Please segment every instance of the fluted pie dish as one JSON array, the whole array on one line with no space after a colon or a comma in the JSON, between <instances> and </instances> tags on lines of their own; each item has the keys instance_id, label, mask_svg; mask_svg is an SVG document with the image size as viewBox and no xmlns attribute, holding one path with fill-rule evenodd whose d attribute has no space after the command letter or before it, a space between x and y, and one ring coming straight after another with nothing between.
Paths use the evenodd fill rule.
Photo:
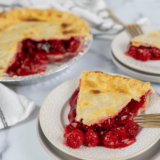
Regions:
<instances>
[{"instance_id":1,"label":"fluted pie dish","mask_svg":"<svg viewBox=\"0 0 160 160\"><path fill-rule=\"evenodd\" d=\"M133 157L145 151L153 145L160 137L160 128L141 128L135 123L133 119L135 115L140 114L160 113L160 101L159 97L152 88L149 82L143 82L132 78L95 71L83 71L80 76L67 81L56 88L48 95L41 108L40 113L40 124L44 134L53 145L62 151L77 158L97 160L125 159Z\"/></svg>"},{"instance_id":2,"label":"fluted pie dish","mask_svg":"<svg viewBox=\"0 0 160 160\"><path fill-rule=\"evenodd\" d=\"M70 13L57 11L58 10L46 9L41 10L39 9L33 9L23 8L21 9L15 9L8 11L6 11L0 14L0 77L4 77L9 76L9 77L18 76L25 76L33 74L43 74L46 69L48 64L59 62L67 62L71 60L75 56L76 56L78 51L85 48L81 48L81 47L87 37L90 40L91 36L89 32L90 28L82 19Z\"/></svg>"}]
</instances>

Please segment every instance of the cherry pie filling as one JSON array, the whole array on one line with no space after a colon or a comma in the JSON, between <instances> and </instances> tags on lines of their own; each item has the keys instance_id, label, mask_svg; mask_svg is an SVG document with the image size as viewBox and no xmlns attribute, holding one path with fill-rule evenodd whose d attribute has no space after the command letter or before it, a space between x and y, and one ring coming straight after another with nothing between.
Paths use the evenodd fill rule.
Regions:
<instances>
[{"instance_id":1,"label":"cherry pie filling","mask_svg":"<svg viewBox=\"0 0 160 160\"><path fill-rule=\"evenodd\" d=\"M18 47L18 51L15 56L13 61L12 59L6 71L10 77L11 76L17 75L20 76L25 76L27 75L41 73L45 71L47 67L47 63L48 64L55 62L58 62L67 61L74 57L76 55L77 51L80 46L80 38L75 37L71 37L71 38L66 40L56 39L47 40L35 41L30 39L26 39L21 42Z\"/></svg>"},{"instance_id":2,"label":"cherry pie filling","mask_svg":"<svg viewBox=\"0 0 160 160\"><path fill-rule=\"evenodd\" d=\"M128 51L124 53L126 54L125 55L129 56L137 60L145 61L152 60L160 60L160 49L159 49L155 47L147 47L141 46L137 47L135 46L131 43L130 42L130 46Z\"/></svg>"},{"instance_id":3,"label":"cherry pie filling","mask_svg":"<svg viewBox=\"0 0 160 160\"><path fill-rule=\"evenodd\" d=\"M70 107L70 111L68 115L68 119L70 123L70 124L65 126L64 131L65 131L64 136L64 142L63 140L64 145L68 146L72 148L78 148L83 144L87 146L103 146L109 148L123 148L128 146L132 144L136 141L136 137L138 133L139 129L139 128L138 124L134 122L134 118L138 113L139 109L145 107L146 97L149 94L150 90L141 97L139 102L135 100L132 99L130 103L114 118L110 118L105 121L100 125L95 124L90 126L83 124L82 119L80 122L75 120L76 114L76 109L79 90L79 88L77 88L71 97L69 101Z\"/></svg>"}]
</instances>

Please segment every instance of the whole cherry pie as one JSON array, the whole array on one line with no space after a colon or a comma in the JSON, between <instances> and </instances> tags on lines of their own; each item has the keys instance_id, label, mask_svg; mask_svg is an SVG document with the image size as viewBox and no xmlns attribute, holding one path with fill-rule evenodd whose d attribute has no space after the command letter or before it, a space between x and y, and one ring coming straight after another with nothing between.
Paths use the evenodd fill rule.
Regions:
<instances>
[{"instance_id":1,"label":"whole cherry pie","mask_svg":"<svg viewBox=\"0 0 160 160\"><path fill-rule=\"evenodd\" d=\"M152 60L160 60L160 32L156 31L150 33L138 36L137 36L130 40L130 46L128 51L124 53L126 54L125 55L132 57L137 60L145 61Z\"/></svg>"},{"instance_id":2,"label":"whole cherry pie","mask_svg":"<svg viewBox=\"0 0 160 160\"><path fill-rule=\"evenodd\" d=\"M18 76L22 76L39 73L43 73L46 68L46 64L56 62L65 61L71 58L76 55L78 50L86 37L90 39L89 26L82 19L70 13L66 12L61 12L56 10L46 9L42 10L38 9L30 9L25 8L21 9L14 9L10 11L6 11L0 14L0 77L7 76L12 76L16 75Z\"/></svg>"},{"instance_id":3,"label":"whole cherry pie","mask_svg":"<svg viewBox=\"0 0 160 160\"><path fill-rule=\"evenodd\" d=\"M64 144L72 148L79 148L83 144L87 146L93 147L98 146L103 146L109 148L122 148L128 146L132 144L136 141L136 135L138 134L139 128L138 124L134 122L134 117L140 112L144 111L146 106L148 105L148 94L155 92L151 87L149 82L144 83L144 82L131 78L127 78L119 75L115 75L115 76L101 72L97 71L85 71L81 73L81 77L79 87L75 91L71 97L69 101L70 107L70 111L68 115L68 119L70 124L65 126L64 131Z\"/></svg>"}]
</instances>

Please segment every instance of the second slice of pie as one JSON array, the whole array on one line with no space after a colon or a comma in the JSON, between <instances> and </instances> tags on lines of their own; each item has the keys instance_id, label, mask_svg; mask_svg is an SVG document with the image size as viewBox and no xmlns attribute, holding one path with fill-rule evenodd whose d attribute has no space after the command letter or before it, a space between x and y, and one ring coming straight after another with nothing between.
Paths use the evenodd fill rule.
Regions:
<instances>
[{"instance_id":1,"label":"second slice of pie","mask_svg":"<svg viewBox=\"0 0 160 160\"><path fill-rule=\"evenodd\" d=\"M145 61L152 60L160 60L160 32L156 31L155 31L142 35L140 35L135 37L130 40L130 46L127 52L125 52L125 55L129 56L137 60Z\"/></svg>"}]
</instances>

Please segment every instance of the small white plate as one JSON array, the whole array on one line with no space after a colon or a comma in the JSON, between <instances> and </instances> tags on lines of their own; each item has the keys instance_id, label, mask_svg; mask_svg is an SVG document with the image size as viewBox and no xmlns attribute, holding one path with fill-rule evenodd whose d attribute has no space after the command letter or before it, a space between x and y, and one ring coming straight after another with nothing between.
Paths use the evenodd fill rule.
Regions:
<instances>
[{"instance_id":1,"label":"small white plate","mask_svg":"<svg viewBox=\"0 0 160 160\"><path fill-rule=\"evenodd\" d=\"M78 86L79 82L79 77L76 77L63 83L54 89L47 97L42 105L40 112L40 124L44 134L51 143L60 150L74 157L83 159L94 160L113 160L125 159L133 157L142 153L151 147L157 142L160 137L160 128L143 128L139 133L137 137L136 136L137 141L133 144L125 148L119 149L110 149L103 147L90 147L82 146L78 149L73 149L68 147L64 145L63 144L64 125L69 123L67 117L70 107L68 101L71 96L75 90ZM149 113L160 113L160 99L158 95L156 94L152 94L149 98L150 103L149 107L146 111L147 115Z\"/></svg>"},{"instance_id":2,"label":"small white plate","mask_svg":"<svg viewBox=\"0 0 160 160\"><path fill-rule=\"evenodd\" d=\"M156 83L160 83L160 76L156 75L152 75L144 73L145 72L140 72L131 68L128 67L123 64L116 59L112 51L110 51L111 56L112 60L116 66L122 70L122 71L126 73L132 77L137 78L135 79L139 79L143 81L147 81Z\"/></svg>"},{"instance_id":3,"label":"small white plate","mask_svg":"<svg viewBox=\"0 0 160 160\"><path fill-rule=\"evenodd\" d=\"M127 48L131 38L127 32L126 30L116 36L112 42L111 46L111 50L112 50L115 56L119 61L127 66L128 66L134 69L148 73L160 74L160 60L156 61L150 60L146 62L138 61L140 60L135 60L134 58L127 56L124 53L129 49ZM141 27L144 33L148 33L152 31L160 31L160 26L143 26Z\"/></svg>"},{"instance_id":4,"label":"small white plate","mask_svg":"<svg viewBox=\"0 0 160 160\"><path fill-rule=\"evenodd\" d=\"M67 154L66 154L58 149L48 141L48 140L45 136L42 130L40 125L39 118L37 118L36 130L38 139L40 143L43 148L53 159L54 160L81 160L79 159L71 156ZM131 160L159 160L160 158L160 150L159 152L160 144L160 139L155 145L145 152L143 153L142 154L130 159Z\"/></svg>"}]
</instances>

